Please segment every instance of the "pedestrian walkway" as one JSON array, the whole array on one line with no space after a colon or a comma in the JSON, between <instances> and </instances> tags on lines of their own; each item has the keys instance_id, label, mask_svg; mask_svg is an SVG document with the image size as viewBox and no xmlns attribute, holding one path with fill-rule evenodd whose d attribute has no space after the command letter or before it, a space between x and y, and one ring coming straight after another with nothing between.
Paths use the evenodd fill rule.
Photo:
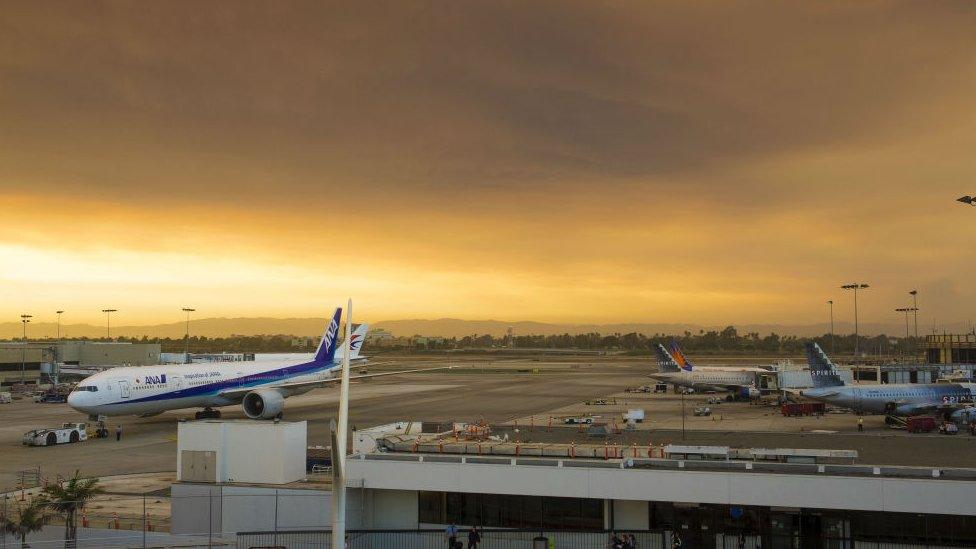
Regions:
<instances>
[{"instance_id":1,"label":"pedestrian walkway","mask_svg":"<svg viewBox=\"0 0 976 549\"><path fill-rule=\"evenodd\" d=\"M164 532L146 532L144 538L143 531L121 530L79 527L77 547L81 549L93 549L103 547L122 547L135 548L144 547L161 548L165 547L180 548L207 547L227 547L236 546L236 535L222 536L216 533L212 537L205 533L198 535L176 535ZM52 549L64 547L64 527L60 525L49 525L41 531L28 536L27 541L33 549ZM19 541L7 534L5 538L0 533L0 546L19 547Z\"/></svg>"}]
</instances>

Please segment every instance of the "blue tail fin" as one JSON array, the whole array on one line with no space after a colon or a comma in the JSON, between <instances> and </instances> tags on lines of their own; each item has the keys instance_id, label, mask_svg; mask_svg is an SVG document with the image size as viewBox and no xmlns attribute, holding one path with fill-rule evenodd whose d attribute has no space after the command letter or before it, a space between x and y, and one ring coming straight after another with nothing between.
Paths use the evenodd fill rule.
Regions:
<instances>
[{"instance_id":1,"label":"blue tail fin","mask_svg":"<svg viewBox=\"0 0 976 549\"><path fill-rule=\"evenodd\" d=\"M675 373L679 371L679 366L671 355L663 345L658 343L653 347L658 357L659 372L664 373Z\"/></svg>"},{"instance_id":2,"label":"blue tail fin","mask_svg":"<svg viewBox=\"0 0 976 549\"><path fill-rule=\"evenodd\" d=\"M683 371L689 372L693 371L694 367L690 360L687 359L679 347L676 341L672 339L671 344L671 355L679 367Z\"/></svg>"},{"instance_id":3,"label":"blue tail fin","mask_svg":"<svg viewBox=\"0 0 976 549\"><path fill-rule=\"evenodd\" d=\"M818 388L843 386L844 382L840 377L836 367L816 342L809 342L805 346L808 364L810 369L814 388Z\"/></svg>"},{"instance_id":4,"label":"blue tail fin","mask_svg":"<svg viewBox=\"0 0 976 549\"><path fill-rule=\"evenodd\" d=\"M334 362L338 339L339 328L341 319L342 309L337 307L332 318L324 333L314 357L314 361L328 364Z\"/></svg>"}]
</instances>

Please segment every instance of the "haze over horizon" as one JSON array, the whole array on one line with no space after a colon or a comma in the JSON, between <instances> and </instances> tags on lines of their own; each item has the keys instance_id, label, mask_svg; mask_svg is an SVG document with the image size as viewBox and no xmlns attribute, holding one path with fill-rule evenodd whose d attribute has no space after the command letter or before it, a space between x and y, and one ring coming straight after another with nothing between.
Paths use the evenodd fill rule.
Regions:
<instances>
[{"instance_id":1,"label":"haze over horizon","mask_svg":"<svg viewBox=\"0 0 976 549\"><path fill-rule=\"evenodd\" d=\"M581 324L485 319L440 319L403 319L381 320L360 319L356 322L369 322L371 330L381 328L398 337L423 336L460 337L489 334L497 337L505 335L510 327L519 335L573 335L596 332L604 335L634 333L641 333L647 336L721 331L730 325L742 336L756 331L762 337L774 332L782 336L822 336L830 331L825 323L803 324L733 324L707 325L688 323L656 323L642 322L601 324L595 323ZM286 335L302 337L316 337L321 335L328 320L323 317L295 318L253 318L199 318L192 321L188 329L191 336L217 337L267 335ZM59 332L64 339L89 338L100 339L106 336L106 326L86 323L66 323L59 326L52 322L32 322L28 334L28 340L54 339ZM111 325L112 338L183 338L187 328L184 321L139 325ZM863 336L886 335L900 337L905 335L904 323L860 323L858 332ZM919 337L934 333L972 333L974 328L970 322L935 326L919 324ZM23 325L19 322L0 322L0 339L21 340ZM838 336L853 334L853 322L835 321L834 331Z\"/></svg>"},{"instance_id":2,"label":"haze over horizon","mask_svg":"<svg viewBox=\"0 0 976 549\"><path fill-rule=\"evenodd\" d=\"M66 323L104 324L103 307L120 310L111 322L126 326L180 322L180 307L195 307L201 317L319 318L352 295L355 319L506 318L561 324L653 323L823 325L832 298L837 322L850 320L852 296L838 287L854 280L873 286L859 296L861 323L898 326L911 289L919 289L919 326L968 324L976 304L971 275L976 271L976 210L953 202L959 195L976 193L976 32L976 4L965 2L876 2L690 4L685 2L540 2L357 4L324 2L164 3L3 2L0 34L0 321L17 322L22 312L48 323L64 308Z\"/></svg>"}]
</instances>

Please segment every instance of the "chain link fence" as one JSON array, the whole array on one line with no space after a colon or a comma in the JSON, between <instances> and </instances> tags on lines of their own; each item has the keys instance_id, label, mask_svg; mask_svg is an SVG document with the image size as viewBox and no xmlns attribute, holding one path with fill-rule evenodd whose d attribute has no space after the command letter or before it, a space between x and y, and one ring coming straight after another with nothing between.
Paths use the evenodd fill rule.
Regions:
<instances>
[{"instance_id":1,"label":"chain link fence","mask_svg":"<svg viewBox=\"0 0 976 549\"><path fill-rule=\"evenodd\" d=\"M611 547L612 532L606 531L594 532L498 529L478 529L481 539L477 549L531 549L536 538L543 537L559 549L597 549ZM347 545L349 549L443 549L449 546L446 531L437 530L347 530ZM318 549L331 547L331 532L326 529L288 532L250 532L238 534L236 548L241 549ZM669 533L664 531L631 531L619 533L636 537L636 547L640 549L659 549L670 548ZM467 531L461 530L456 537L461 547L468 547Z\"/></svg>"}]
</instances>

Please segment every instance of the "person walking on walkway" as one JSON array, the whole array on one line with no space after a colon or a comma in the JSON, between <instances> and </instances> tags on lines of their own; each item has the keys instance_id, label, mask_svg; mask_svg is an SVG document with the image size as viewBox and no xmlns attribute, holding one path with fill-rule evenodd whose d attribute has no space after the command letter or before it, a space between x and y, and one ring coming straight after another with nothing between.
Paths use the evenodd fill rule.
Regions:
<instances>
[{"instance_id":1,"label":"person walking on walkway","mask_svg":"<svg viewBox=\"0 0 976 549\"><path fill-rule=\"evenodd\" d=\"M116 430L116 437L117 441L120 441L122 436L122 425L118 423Z\"/></svg>"},{"instance_id":2,"label":"person walking on walkway","mask_svg":"<svg viewBox=\"0 0 976 549\"><path fill-rule=\"evenodd\" d=\"M468 533L468 549L476 549L480 543L481 539L480 533L477 531L476 527L472 526Z\"/></svg>"},{"instance_id":3,"label":"person walking on walkway","mask_svg":"<svg viewBox=\"0 0 976 549\"><path fill-rule=\"evenodd\" d=\"M448 541L448 545L449 549L456 549L457 541L457 537L458 529L456 525L452 524L444 531Z\"/></svg>"}]
</instances>

